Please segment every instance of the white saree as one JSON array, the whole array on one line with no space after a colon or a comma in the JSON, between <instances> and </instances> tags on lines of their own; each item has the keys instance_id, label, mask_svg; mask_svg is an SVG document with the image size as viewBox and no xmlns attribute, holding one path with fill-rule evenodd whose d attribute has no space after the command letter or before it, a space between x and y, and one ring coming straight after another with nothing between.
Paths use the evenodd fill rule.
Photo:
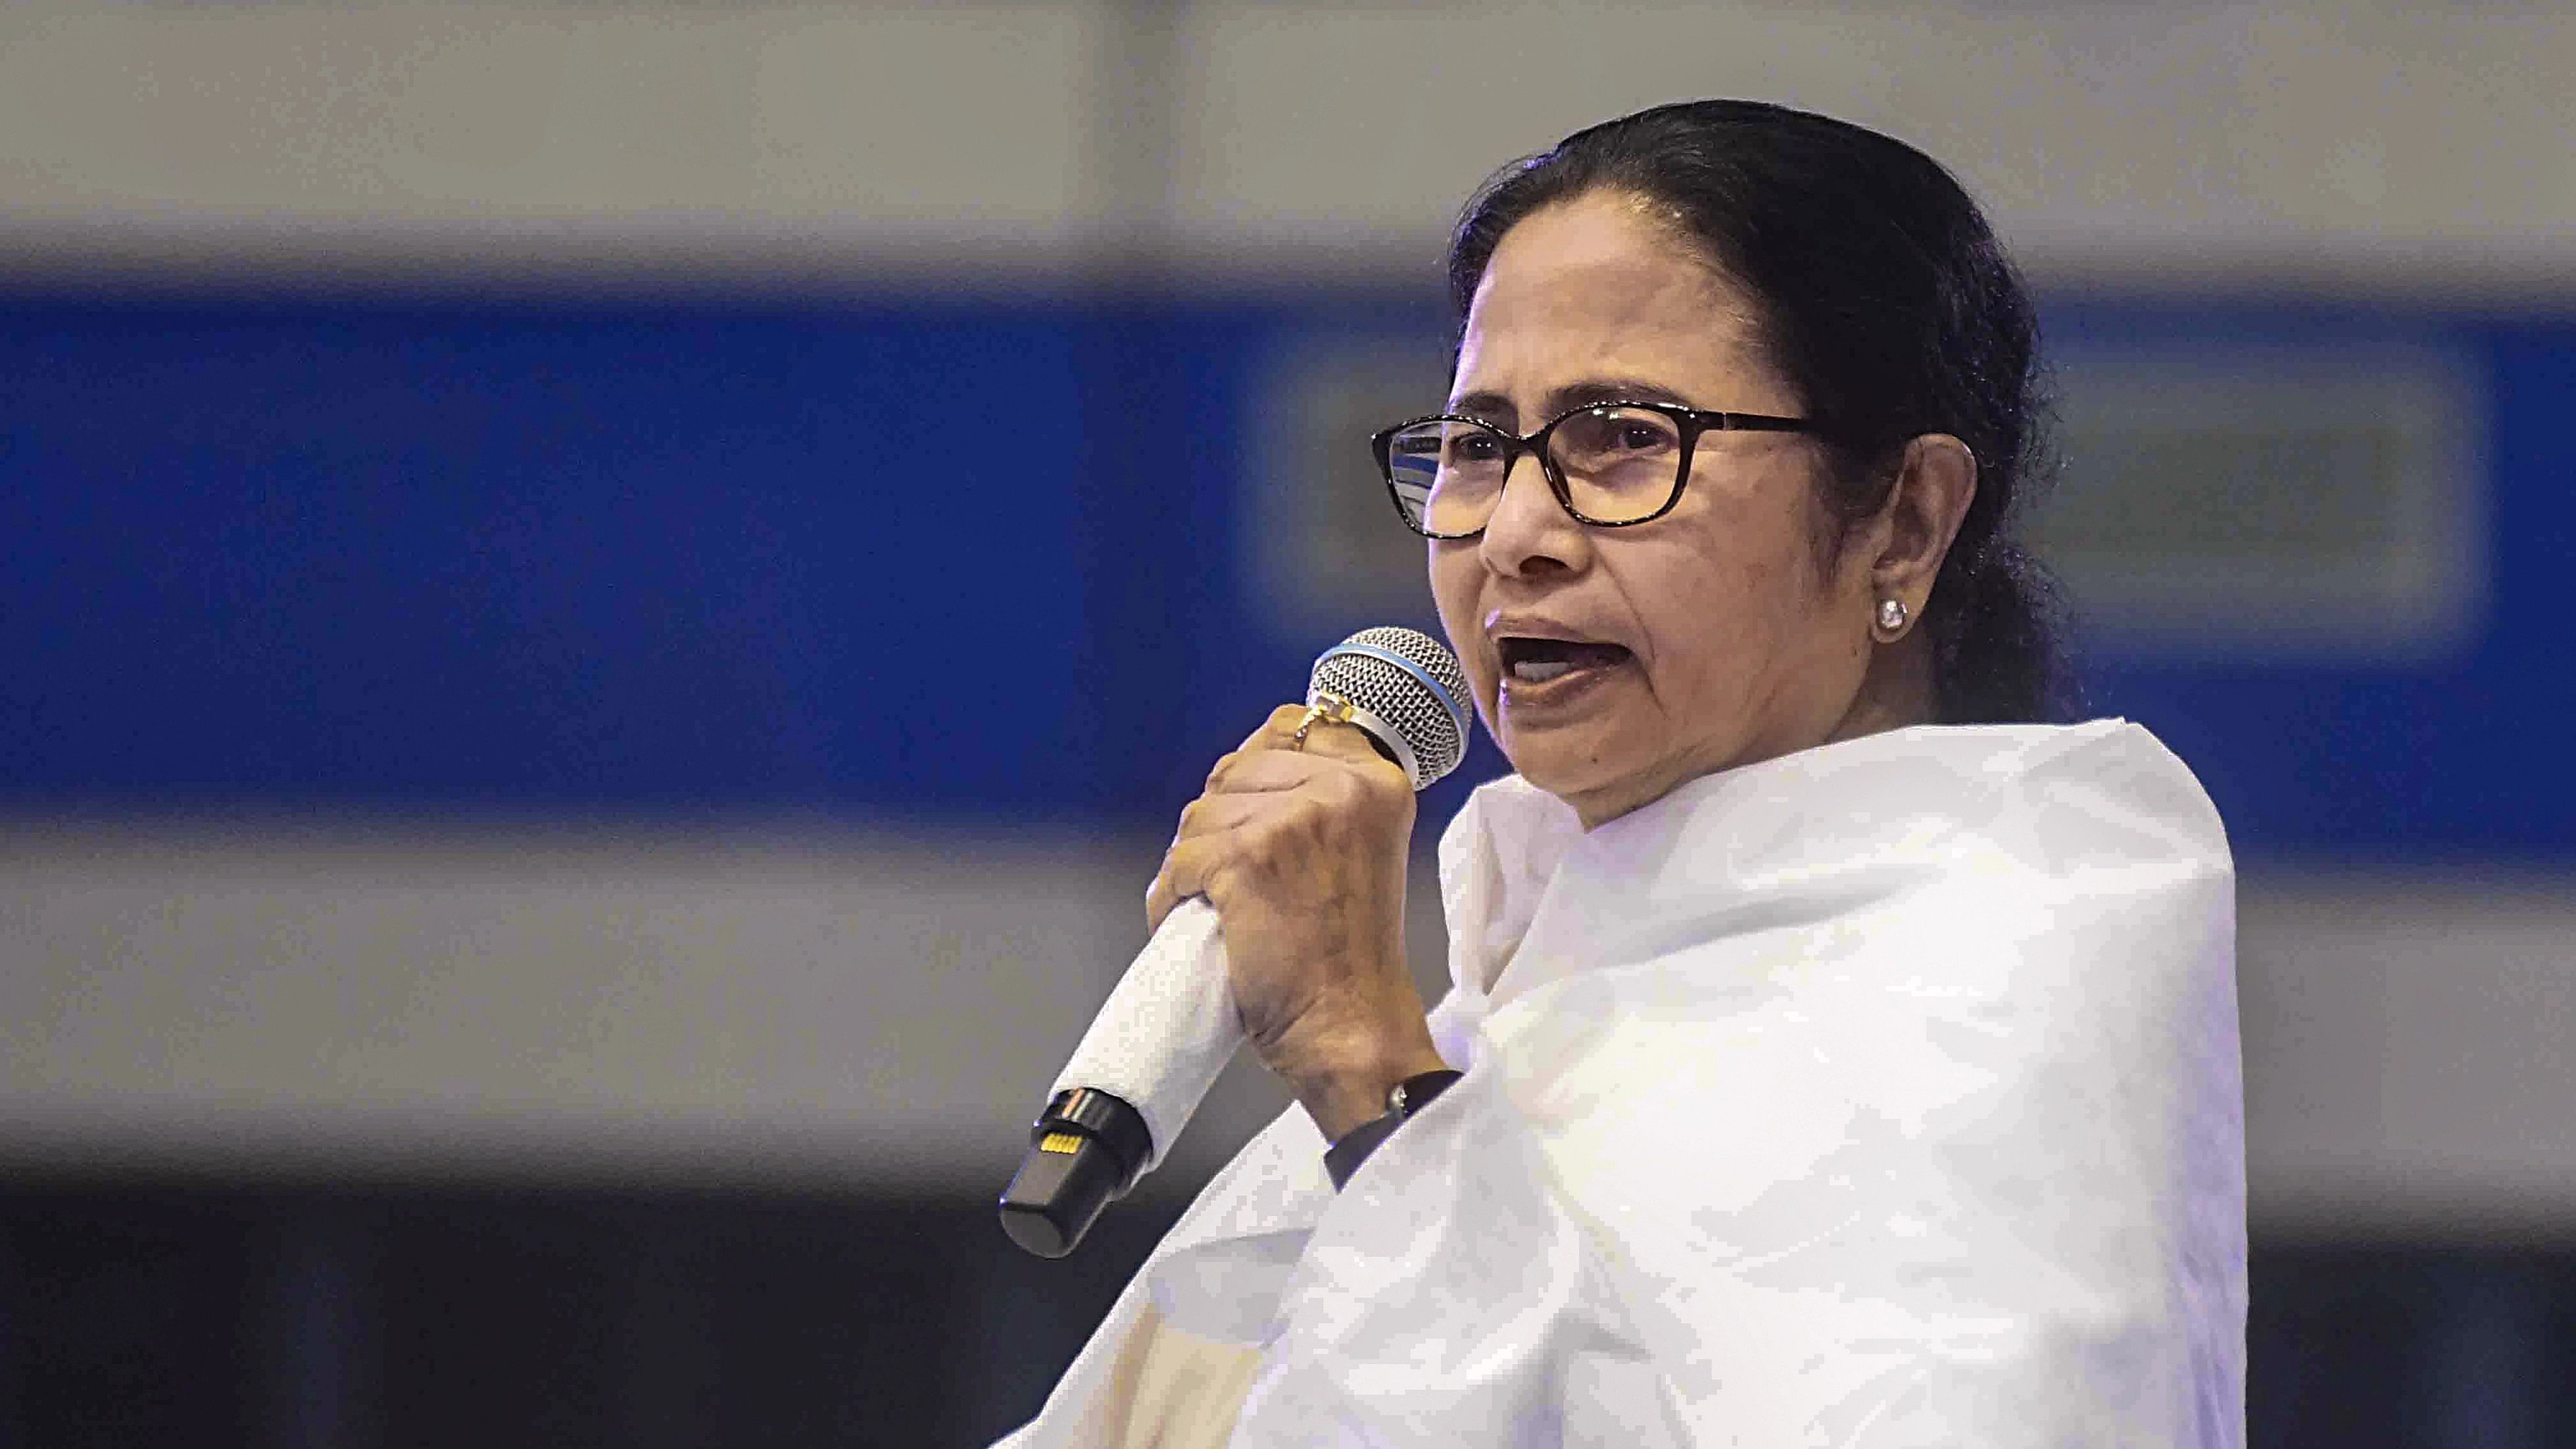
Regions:
<instances>
[{"instance_id":1,"label":"white saree","mask_svg":"<svg viewBox=\"0 0 2576 1449\"><path fill-rule=\"evenodd\" d=\"M1293 1106L1241 1150L1168 1234L1013 1446L1623 1445L2234 1448L2242 1441L2245 1248L2231 862L2218 816L2187 769L2139 726L2100 720L2080 726L1917 727L1841 742L1707 777L1586 834L1566 806L1514 777L1479 788L1440 843L1453 987L1430 1016L1436 1042L1465 1077L1387 1140L1336 1195L1313 1122Z\"/></svg>"}]
</instances>

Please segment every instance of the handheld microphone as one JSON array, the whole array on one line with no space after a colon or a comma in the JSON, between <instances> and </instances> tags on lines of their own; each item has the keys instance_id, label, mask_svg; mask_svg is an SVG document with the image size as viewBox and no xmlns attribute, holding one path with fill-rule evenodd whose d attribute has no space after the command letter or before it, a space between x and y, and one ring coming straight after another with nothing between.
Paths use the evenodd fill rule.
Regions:
<instances>
[{"instance_id":1,"label":"handheld microphone","mask_svg":"<svg viewBox=\"0 0 2576 1449\"><path fill-rule=\"evenodd\" d=\"M1171 911L1113 991L1056 1081L1049 1101L1031 1129L1031 1148L998 1202L1002 1229L1016 1244L1042 1257L1071 1253L1104 1208L1161 1161L1244 1035L1230 992L1219 917L1204 898L1192 896ZM1465 753L1469 725L1468 684L1456 659L1441 644L1415 630L1381 626L1358 633L1318 657L1310 676L1308 702L1357 727L1421 789L1457 768Z\"/></svg>"}]
</instances>

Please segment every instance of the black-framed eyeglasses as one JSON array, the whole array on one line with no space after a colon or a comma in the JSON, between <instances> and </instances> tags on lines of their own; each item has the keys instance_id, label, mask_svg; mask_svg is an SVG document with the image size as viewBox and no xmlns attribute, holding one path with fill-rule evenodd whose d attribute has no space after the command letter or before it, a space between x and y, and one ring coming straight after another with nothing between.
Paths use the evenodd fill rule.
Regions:
<instances>
[{"instance_id":1,"label":"black-framed eyeglasses","mask_svg":"<svg viewBox=\"0 0 2576 1449\"><path fill-rule=\"evenodd\" d=\"M1477 418L1441 414L1401 423L1372 435L1371 444L1391 496L1408 526L1431 539L1472 539L1486 528L1517 458L1527 451L1538 455L1543 476L1563 509L1581 524L1622 528L1655 520L1671 510L1683 494L1698 439L1708 431L1820 432L1816 420L1705 410L1661 402L1611 402L1581 406L1559 415L1524 437Z\"/></svg>"}]
</instances>

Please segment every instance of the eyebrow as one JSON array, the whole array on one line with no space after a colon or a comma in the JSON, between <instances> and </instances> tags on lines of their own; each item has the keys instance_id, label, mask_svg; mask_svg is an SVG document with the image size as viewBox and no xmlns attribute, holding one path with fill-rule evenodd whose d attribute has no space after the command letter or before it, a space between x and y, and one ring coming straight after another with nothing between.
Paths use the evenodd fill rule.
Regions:
<instances>
[{"instance_id":1,"label":"eyebrow","mask_svg":"<svg viewBox=\"0 0 2576 1449\"><path fill-rule=\"evenodd\" d=\"M1552 417L1584 407L1613 402L1659 402L1692 406L1681 394L1667 387L1635 379L1608 378L1583 380L1558 387L1545 395L1546 415ZM1462 395L1448 405L1451 412L1485 421L1517 425L1517 409L1508 397L1494 391L1479 391Z\"/></svg>"}]
</instances>

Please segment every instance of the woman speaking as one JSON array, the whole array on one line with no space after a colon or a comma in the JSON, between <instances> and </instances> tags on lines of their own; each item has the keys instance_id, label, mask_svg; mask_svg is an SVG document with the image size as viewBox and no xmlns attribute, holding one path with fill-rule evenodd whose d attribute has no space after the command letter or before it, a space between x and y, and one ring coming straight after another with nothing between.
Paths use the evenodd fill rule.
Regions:
<instances>
[{"instance_id":1,"label":"woman speaking","mask_svg":"<svg viewBox=\"0 0 2576 1449\"><path fill-rule=\"evenodd\" d=\"M1447 405L1373 439L1402 523L1424 536L1439 616L1514 774L1478 789L1440 843L1453 987L1426 1019L1399 944L1412 793L1358 732L1284 707L1212 771L1161 868L1149 912L1203 894L1220 912L1234 995L1252 1042L1299 1099L1218 1175L1157 1249L1016 1445L2236 1446L2241 1440L2245 1275L2232 869L2219 819L2188 770L2140 727L2112 719L2065 725L2043 577L2015 541L2016 504L2046 464L2032 309L1978 208L1936 162L1878 133L1773 105L1719 101L1661 107L1588 129L1496 176L1468 204L1447 258L1461 328Z\"/></svg>"}]
</instances>

